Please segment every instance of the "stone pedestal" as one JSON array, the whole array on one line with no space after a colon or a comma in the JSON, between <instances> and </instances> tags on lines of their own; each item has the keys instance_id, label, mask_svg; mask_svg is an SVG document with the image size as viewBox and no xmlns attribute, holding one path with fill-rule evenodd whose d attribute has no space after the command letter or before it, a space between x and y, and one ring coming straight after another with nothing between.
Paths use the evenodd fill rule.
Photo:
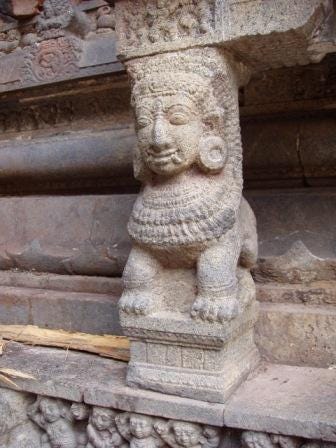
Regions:
<instances>
[{"instance_id":1,"label":"stone pedestal","mask_svg":"<svg viewBox=\"0 0 336 448\"><path fill-rule=\"evenodd\" d=\"M257 304L253 302L240 317L226 325L201 322L195 330L195 321L189 317L179 313L158 313L152 316L130 319L122 319L122 324L125 332L131 335L131 361L128 368L127 379L128 385L206 401L221 403L225 401L236 387L240 384L259 360L258 352L254 344L253 335L253 328L257 315Z\"/></svg>"}]
</instances>

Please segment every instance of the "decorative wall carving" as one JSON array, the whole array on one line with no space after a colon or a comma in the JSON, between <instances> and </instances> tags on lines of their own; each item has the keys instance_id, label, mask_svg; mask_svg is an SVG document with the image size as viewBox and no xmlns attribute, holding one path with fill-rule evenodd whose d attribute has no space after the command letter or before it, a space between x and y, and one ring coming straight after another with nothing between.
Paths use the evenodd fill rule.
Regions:
<instances>
[{"instance_id":1,"label":"decorative wall carving","mask_svg":"<svg viewBox=\"0 0 336 448\"><path fill-rule=\"evenodd\" d=\"M78 66L77 64L80 56L81 50L80 42L74 38L66 37L58 37L58 38L46 40L35 44L27 50L26 61L26 80L47 82L62 77L70 76L78 71Z\"/></svg>"},{"instance_id":2,"label":"decorative wall carving","mask_svg":"<svg viewBox=\"0 0 336 448\"><path fill-rule=\"evenodd\" d=\"M82 403L70 403L66 401L47 397L37 397L35 402L27 407L27 414L42 432L40 436L40 444L33 445L33 447L58 448L128 448L177 448L181 447L188 448L218 448L221 440L221 432L220 428L180 421L168 420L135 413L123 412L103 407L90 407Z\"/></svg>"},{"instance_id":3,"label":"decorative wall carving","mask_svg":"<svg viewBox=\"0 0 336 448\"><path fill-rule=\"evenodd\" d=\"M242 444L242 448L334 448L335 444L327 442L317 441L311 441L305 440L301 438L283 435L278 435L261 432L247 431L243 431L241 438Z\"/></svg>"},{"instance_id":4,"label":"decorative wall carving","mask_svg":"<svg viewBox=\"0 0 336 448\"><path fill-rule=\"evenodd\" d=\"M0 65L15 66L15 70L10 70L0 74L0 83L12 87L24 84L45 83L60 79L75 77L86 67L86 63L90 66L101 65L98 60L86 62L85 41L90 37L89 59L92 52L91 46L95 47L95 36L104 33L111 33L115 27L114 7L109 3L103 0L96 3L76 2L69 0L45 0L40 7L40 12L32 19L17 22L11 19L13 23L0 25L0 56L4 57ZM103 58L103 64L115 62L114 51L110 51L108 57L98 50L99 55ZM111 37L110 47L114 48L113 34ZM84 54L84 60L80 59Z\"/></svg>"},{"instance_id":5,"label":"decorative wall carving","mask_svg":"<svg viewBox=\"0 0 336 448\"><path fill-rule=\"evenodd\" d=\"M71 402L55 398L43 396L38 396L10 390L0 389L0 442L2 447L7 448L128 448L222 448L232 446L239 448L334 448L335 444L327 442L309 440L291 436L277 435L261 432L239 430L231 431L227 428L215 427L196 423L162 418L97 406L90 406L83 403Z\"/></svg>"},{"instance_id":6,"label":"decorative wall carving","mask_svg":"<svg viewBox=\"0 0 336 448\"><path fill-rule=\"evenodd\" d=\"M15 102L15 99L9 98L8 102L3 101L0 107L0 138L8 138L7 133L20 133L32 131L45 130L55 131L55 127L59 128L63 126L75 125L76 129L83 128L87 128L89 121L95 120L104 125L112 123L117 127L129 127L131 119L131 112L126 106L129 96L129 91L127 88L119 89L113 85L107 86L109 80L104 79L107 88L98 93L93 92L89 95L85 92L78 92L75 97L66 94L48 101L40 101L38 100L30 102ZM100 90L101 86L99 82L97 85Z\"/></svg>"},{"instance_id":7,"label":"decorative wall carving","mask_svg":"<svg viewBox=\"0 0 336 448\"><path fill-rule=\"evenodd\" d=\"M137 0L124 2L121 15L119 19L121 45L124 47L144 47L161 42L172 42L178 39L188 37L192 38L201 36L209 32L214 29L214 18L215 0L203 0L199 1L193 0Z\"/></svg>"}]
</instances>

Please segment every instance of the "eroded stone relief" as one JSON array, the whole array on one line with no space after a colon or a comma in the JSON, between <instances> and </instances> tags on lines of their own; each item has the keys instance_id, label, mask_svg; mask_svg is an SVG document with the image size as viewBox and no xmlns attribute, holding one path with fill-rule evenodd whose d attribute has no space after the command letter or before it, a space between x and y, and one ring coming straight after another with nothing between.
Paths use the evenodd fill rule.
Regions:
<instances>
[{"instance_id":1,"label":"eroded stone relief","mask_svg":"<svg viewBox=\"0 0 336 448\"><path fill-rule=\"evenodd\" d=\"M3 448L148 448L220 448L232 446L239 448L332 448L336 445L328 442L309 440L291 436L270 434L261 432L231 430L223 428L182 421L154 417L136 413L131 413L99 406L90 406L83 403L71 402L50 397L33 395L1 388L0 399L0 443Z\"/></svg>"},{"instance_id":2,"label":"eroded stone relief","mask_svg":"<svg viewBox=\"0 0 336 448\"><path fill-rule=\"evenodd\" d=\"M87 38L91 38L97 35L105 35L114 31L115 25L114 7L107 1L92 2L90 6L85 2L74 3L70 0L45 0L41 6L38 14L33 18L23 21L16 21L8 23L0 23L0 56L11 54L16 57L12 60L6 59L7 72L0 75L0 83L9 84L14 86L23 83L50 82L56 79L73 76L81 70L80 59L83 53L83 44Z\"/></svg>"},{"instance_id":3,"label":"eroded stone relief","mask_svg":"<svg viewBox=\"0 0 336 448\"><path fill-rule=\"evenodd\" d=\"M171 42L181 38L192 38L201 36L211 31L214 27L214 16L215 0L175 0L171 1L165 0L137 0L124 2L122 12L119 18L121 44L126 47L134 47L145 46L161 42Z\"/></svg>"}]
</instances>

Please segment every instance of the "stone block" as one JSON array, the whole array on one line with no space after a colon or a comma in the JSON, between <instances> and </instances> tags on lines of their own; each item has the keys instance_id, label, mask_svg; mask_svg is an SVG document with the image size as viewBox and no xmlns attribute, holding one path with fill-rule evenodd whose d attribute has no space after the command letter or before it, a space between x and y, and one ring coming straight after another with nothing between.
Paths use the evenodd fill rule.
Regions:
<instances>
[{"instance_id":1,"label":"stone block","mask_svg":"<svg viewBox=\"0 0 336 448\"><path fill-rule=\"evenodd\" d=\"M322 117L318 119L314 119L307 117L301 125L300 136L300 150L305 177L309 185L313 186L321 182L323 178L325 185L329 179L335 177L336 155L335 157L336 139L334 131L335 127L335 118L331 117Z\"/></svg>"},{"instance_id":2,"label":"stone block","mask_svg":"<svg viewBox=\"0 0 336 448\"><path fill-rule=\"evenodd\" d=\"M302 283L296 284L262 283L257 283L257 297L260 302L275 303L300 304L305 305L336 305L336 286L335 281L317 281L306 284Z\"/></svg>"},{"instance_id":3,"label":"stone block","mask_svg":"<svg viewBox=\"0 0 336 448\"><path fill-rule=\"evenodd\" d=\"M335 329L336 325L336 310L335 306L328 305L322 306L315 306L292 304L261 303L259 320L256 326L255 331L256 342L261 353L267 360L274 363L331 368L336 365L336 333Z\"/></svg>"},{"instance_id":4,"label":"stone block","mask_svg":"<svg viewBox=\"0 0 336 448\"><path fill-rule=\"evenodd\" d=\"M0 220L1 235L0 240L0 269L7 269L16 268L20 270L25 270L63 274L74 274L107 276L120 275L126 260L130 246L129 238L126 232L126 223L135 198L131 195L115 195L111 196L98 195L94 196L50 196L15 198L0 198L1 215Z\"/></svg>"},{"instance_id":5,"label":"stone block","mask_svg":"<svg viewBox=\"0 0 336 448\"><path fill-rule=\"evenodd\" d=\"M298 122L294 119L274 119L270 118L266 120L245 120L242 127L242 137L244 152L244 180L250 188L257 188L262 185L263 187L280 185L293 186L299 186L303 185L303 170L298 155L297 146ZM281 135L281 138L275 138L276 135Z\"/></svg>"},{"instance_id":6,"label":"stone block","mask_svg":"<svg viewBox=\"0 0 336 448\"><path fill-rule=\"evenodd\" d=\"M226 406L224 414L224 425L235 428L242 427L257 431L268 431L277 434L285 434L331 441L336 443L336 408L335 404L336 388L336 371L329 369L307 368L276 365L267 365L251 376L238 390Z\"/></svg>"},{"instance_id":7,"label":"stone block","mask_svg":"<svg viewBox=\"0 0 336 448\"><path fill-rule=\"evenodd\" d=\"M334 228L334 223L336 219L336 202L335 189L323 189L271 190L247 190L245 195L255 213L258 225L259 255L261 259L270 256L277 257L289 250L296 241L301 240L309 251L316 257L334 259L336 254L336 244Z\"/></svg>"}]
</instances>

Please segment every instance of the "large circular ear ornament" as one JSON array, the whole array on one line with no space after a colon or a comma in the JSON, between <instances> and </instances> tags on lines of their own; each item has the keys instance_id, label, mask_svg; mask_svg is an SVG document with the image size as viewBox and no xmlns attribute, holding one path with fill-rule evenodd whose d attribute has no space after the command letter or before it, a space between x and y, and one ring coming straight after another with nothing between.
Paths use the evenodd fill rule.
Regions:
<instances>
[{"instance_id":1,"label":"large circular ear ornament","mask_svg":"<svg viewBox=\"0 0 336 448\"><path fill-rule=\"evenodd\" d=\"M227 155L227 149L224 141L221 137L215 136L209 136L201 138L199 148L199 162L200 166L204 171L213 173L217 173L221 171L224 167L226 161Z\"/></svg>"}]
</instances>

